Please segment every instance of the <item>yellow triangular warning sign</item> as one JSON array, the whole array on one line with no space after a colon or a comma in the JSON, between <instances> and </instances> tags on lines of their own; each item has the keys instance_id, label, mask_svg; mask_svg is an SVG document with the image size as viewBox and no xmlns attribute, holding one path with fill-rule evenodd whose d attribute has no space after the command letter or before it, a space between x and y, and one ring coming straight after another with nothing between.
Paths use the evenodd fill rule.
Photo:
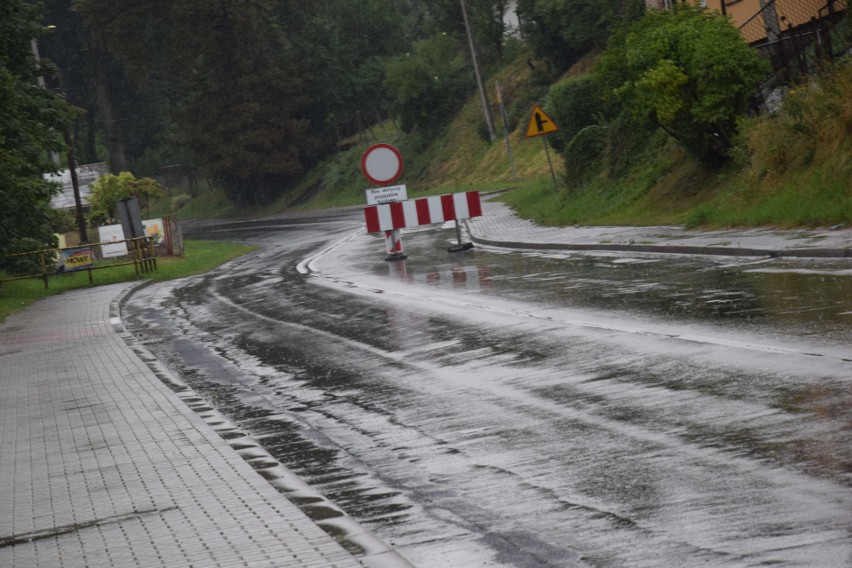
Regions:
<instances>
[{"instance_id":1,"label":"yellow triangular warning sign","mask_svg":"<svg viewBox=\"0 0 852 568\"><path fill-rule=\"evenodd\" d=\"M530 119L526 133L526 137L533 137L560 130L557 126L546 114L539 105L534 105L531 118Z\"/></svg>"}]
</instances>

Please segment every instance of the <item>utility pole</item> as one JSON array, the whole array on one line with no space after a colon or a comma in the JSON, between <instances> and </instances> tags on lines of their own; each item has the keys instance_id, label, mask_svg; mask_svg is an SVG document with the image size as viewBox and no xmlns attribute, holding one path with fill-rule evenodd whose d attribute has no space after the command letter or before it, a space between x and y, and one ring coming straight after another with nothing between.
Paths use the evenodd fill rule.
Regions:
<instances>
[{"instance_id":1,"label":"utility pole","mask_svg":"<svg viewBox=\"0 0 852 568\"><path fill-rule=\"evenodd\" d=\"M496 136L486 91L482 82L477 55L464 0L460 0L461 8L470 50L476 79L487 126L489 135L489 142L494 143Z\"/></svg>"}]
</instances>

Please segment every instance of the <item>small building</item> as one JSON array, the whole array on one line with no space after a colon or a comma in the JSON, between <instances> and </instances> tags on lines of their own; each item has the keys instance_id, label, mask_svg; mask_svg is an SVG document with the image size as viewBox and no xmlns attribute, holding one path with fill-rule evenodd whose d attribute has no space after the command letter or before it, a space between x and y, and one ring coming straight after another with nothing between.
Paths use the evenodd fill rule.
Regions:
<instances>
[{"instance_id":1,"label":"small building","mask_svg":"<svg viewBox=\"0 0 852 568\"><path fill-rule=\"evenodd\" d=\"M828 18L833 18L847 8L847 0L706 0L706 8L722 11L731 17L733 24L738 28L749 43L755 43L767 41L776 41L786 33L810 24L813 20L821 21Z\"/></svg>"},{"instance_id":2,"label":"small building","mask_svg":"<svg viewBox=\"0 0 852 568\"><path fill-rule=\"evenodd\" d=\"M847 9L849 0L644 0L648 9L670 9L679 3L699 4L709 10L718 11L726 15L750 45L756 49L772 64L773 74L764 85L786 84L803 74L811 72L824 60L834 58L846 51L847 45L833 45L832 31Z\"/></svg>"},{"instance_id":3,"label":"small building","mask_svg":"<svg viewBox=\"0 0 852 568\"><path fill-rule=\"evenodd\" d=\"M722 12L730 17L734 26L738 28L749 43L774 42L787 33L810 24L814 20L820 21L834 18L847 8L848 0L693 0L708 9ZM645 0L647 8L666 9L685 0Z\"/></svg>"}]
</instances>

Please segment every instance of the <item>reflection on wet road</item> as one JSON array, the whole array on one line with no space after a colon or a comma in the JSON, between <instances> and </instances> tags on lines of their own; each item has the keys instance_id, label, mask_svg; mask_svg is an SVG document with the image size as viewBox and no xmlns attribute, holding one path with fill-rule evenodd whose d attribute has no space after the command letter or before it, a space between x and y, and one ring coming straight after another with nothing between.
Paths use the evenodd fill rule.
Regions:
<instances>
[{"instance_id":1,"label":"reflection on wet road","mask_svg":"<svg viewBox=\"0 0 852 568\"><path fill-rule=\"evenodd\" d=\"M852 445L849 439L852 368L852 267L846 261L768 261L602 254L505 253L481 249L452 256L444 251L453 231L423 230L405 234L406 263L385 263L382 240L354 232L359 222L342 217L327 223L304 222L279 227L246 225L211 237L236 237L264 244L262 250L210 275L141 290L125 309L131 327L158 357L177 370L192 387L265 446L268 452L420 566L846 566L852 564Z\"/></svg>"}]
</instances>

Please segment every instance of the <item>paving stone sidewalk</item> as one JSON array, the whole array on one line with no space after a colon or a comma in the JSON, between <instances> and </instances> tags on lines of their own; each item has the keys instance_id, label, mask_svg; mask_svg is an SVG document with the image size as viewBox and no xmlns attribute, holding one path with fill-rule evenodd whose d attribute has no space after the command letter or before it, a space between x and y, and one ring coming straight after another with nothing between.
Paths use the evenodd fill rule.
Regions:
<instances>
[{"instance_id":1,"label":"paving stone sidewalk","mask_svg":"<svg viewBox=\"0 0 852 568\"><path fill-rule=\"evenodd\" d=\"M474 243L513 248L577 250L605 250L662 253L703 254L742 256L776 256L852 258L852 228L842 228L814 230L739 229L707 231L691 231L671 226L637 227L544 227L518 217L503 203L484 199L483 204L483 216L468 220L467 226Z\"/></svg>"},{"instance_id":2,"label":"paving stone sidewalk","mask_svg":"<svg viewBox=\"0 0 852 568\"><path fill-rule=\"evenodd\" d=\"M88 289L44 299L0 324L0 567L141 567L218 566L355 567L363 565L271 486L147 367L117 333L117 299L130 288L125 284Z\"/></svg>"}]
</instances>

